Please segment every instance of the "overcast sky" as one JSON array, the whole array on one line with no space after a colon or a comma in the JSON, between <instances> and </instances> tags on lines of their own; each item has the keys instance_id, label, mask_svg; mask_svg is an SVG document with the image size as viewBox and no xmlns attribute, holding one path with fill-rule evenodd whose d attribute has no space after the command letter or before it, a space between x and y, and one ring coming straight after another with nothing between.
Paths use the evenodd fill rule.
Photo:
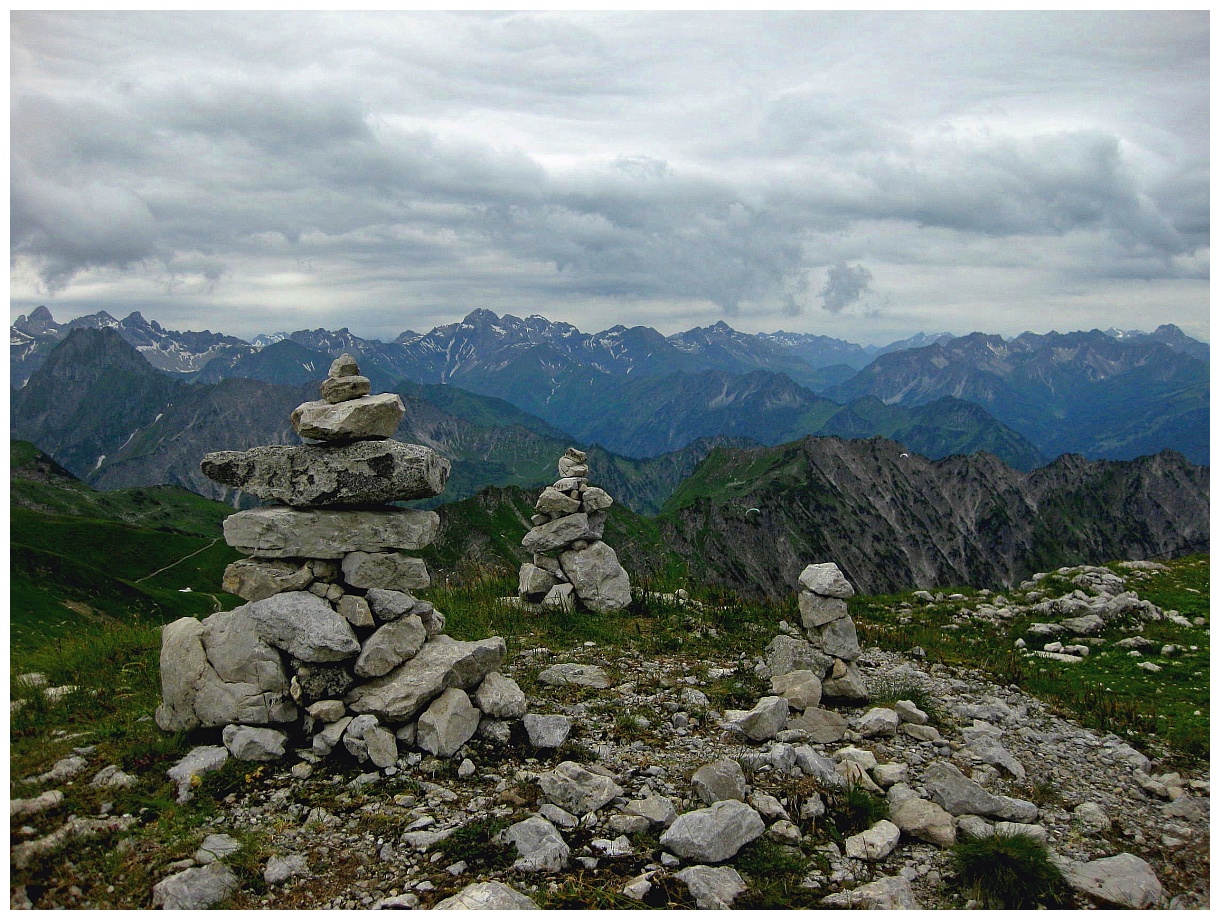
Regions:
<instances>
[{"instance_id":1,"label":"overcast sky","mask_svg":"<svg viewBox=\"0 0 1220 920\"><path fill-rule=\"evenodd\" d=\"M104 309L120 318L135 309L171 328L222 331L241 336L322 326L382 339L456 320L475 308L568 321L591 333L616 324L647 324L669 333L722 320L744 331L811 331L861 343L883 343L917 332L1021 332L1116 327L1149 330L1166 321L1208 339L1209 241L1209 13L371 13L164 13L16 12L11 17L11 317L45 303L60 321Z\"/></svg>"}]
</instances>

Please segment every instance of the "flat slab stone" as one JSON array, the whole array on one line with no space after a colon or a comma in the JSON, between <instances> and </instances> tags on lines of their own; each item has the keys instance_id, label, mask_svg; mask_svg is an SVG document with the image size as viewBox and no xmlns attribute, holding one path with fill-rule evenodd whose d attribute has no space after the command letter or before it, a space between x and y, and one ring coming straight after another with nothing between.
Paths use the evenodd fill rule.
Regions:
<instances>
[{"instance_id":1,"label":"flat slab stone","mask_svg":"<svg viewBox=\"0 0 1220 920\"><path fill-rule=\"evenodd\" d=\"M356 398L332 404L322 400L304 403L296 408L291 415L292 427L301 437L327 441L344 441L362 438L392 438L405 412L405 407L397 394L390 393Z\"/></svg>"},{"instance_id":2,"label":"flat slab stone","mask_svg":"<svg viewBox=\"0 0 1220 920\"><path fill-rule=\"evenodd\" d=\"M230 546L247 555L268 558L339 559L353 552L384 552L394 550L419 550L435 541L440 519L436 512L411 509L389 508L373 510L295 509L279 505L240 512L227 517L223 524L225 539Z\"/></svg>"},{"instance_id":3,"label":"flat slab stone","mask_svg":"<svg viewBox=\"0 0 1220 920\"><path fill-rule=\"evenodd\" d=\"M443 900L434 906L432 910L535 910L540 909L532 899L501 882L489 881L469 885L456 894Z\"/></svg>"},{"instance_id":4,"label":"flat slab stone","mask_svg":"<svg viewBox=\"0 0 1220 920\"><path fill-rule=\"evenodd\" d=\"M535 527L528 532L522 540L522 547L531 552L548 552L564 548L576 541L594 539L594 533L590 526L588 515L584 513L574 513Z\"/></svg>"},{"instance_id":5,"label":"flat slab stone","mask_svg":"<svg viewBox=\"0 0 1220 920\"><path fill-rule=\"evenodd\" d=\"M539 776L540 787L548 800L574 815L582 816L602 807L615 797L622 794L622 788L608 777L593 773L575 762L565 761L557 765L554 769Z\"/></svg>"},{"instance_id":6,"label":"flat slab stone","mask_svg":"<svg viewBox=\"0 0 1220 920\"><path fill-rule=\"evenodd\" d=\"M681 858L700 863L719 863L731 858L747 843L762 835L765 825L760 815L747 804L733 800L719 801L709 807L682 814L662 835L660 845Z\"/></svg>"},{"instance_id":7,"label":"flat slab stone","mask_svg":"<svg viewBox=\"0 0 1220 920\"><path fill-rule=\"evenodd\" d=\"M747 890L747 885L739 873L731 867L692 866L675 873L675 877L684 882L695 899L697 907L702 910L728 910L738 895Z\"/></svg>"},{"instance_id":8,"label":"flat slab stone","mask_svg":"<svg viewBox=\"0 0 1220 920\"><path fill-rule=\"evenodd\" d=\"M573 663L562 663L548 667L538 674L538 680L543 683L554 686L572 685L589 687L597 689L607 689L610 685L609 676L605 670L599 666Z\"/></svg>"},{"instance_id":9,"label":"flat slab stone","mask_svg":"<svg viewBox=\"0 0 1220 920\"><path fill-rule=\"evenodd\" d=\"M477 687L488 674L499 669L506 657L506 645L503 637L494 637L474 642L462 642L441 634L427 642L418 654L386 675L369 681L352 689L344 699L353 712L375 714L382 722L400 724L409 721L443 691L451 687L467 690Z\"/></svg>"},{"instance_id":10,"label":"flat slab stone","mask_svg":"<svg viewBox=\"0 0 1220 920\"><path fill-rule=\"evenodd\" d=\"M153 886L152 893L152 906L170 910L201 910L210 908L238 890L239 884L237 877L227 866L218 861L201 868L191 868L170 876Z\"/></svg>"},{"instance_id":11,"label":"flat slab stone","mask_svg":"<svg viewBox=\"0 0 1220 920\"><path fill-rule=\"evenodd\" d=\"M1033 803L988 792L977 783L965 777L957 767L946 761L935 762L925 771L923 782L931 799L948 812L955 815L977 815L1029 824L1037 819L1038 809Z\"/></svg>"},{"instance_id":12,"label":"flat slab stone","mask_svg":"<svg viewBox=\"0 0 1220 920\"><path fill-rule=\"evenodd\" d=\"M812 564L806 567L799 577L800 584L806 589L820 595L846 599L854 595L855 591L834 562Z\"/></svg>"},{"instance_id":13,"label":"flat slab stone","mask_svg":"<svg viewBox=\"0 0 1220 920\"><path fill-rule=\"evenodd\" d=\"M287 592L259 601L253 602L237 609L253 621L260 635L268 642L300 660L313 663L342 661L360 653L360 644L347 620L336 612L327 602L308 592Z\"/></svg>"},{"instance_id":14,"label":"flat slab stone","mask_svg":"<svg viewBox=\"0 0 1220 920\"><path fill-rule=\"evenodd\" d=\"M591 610L598 612L606 612L624 609L630 604L632 597L629 577L621 565L613 548L602 542L596 542L582 550L569 550L561 553L559 559L564 572L581 601Z\"/></svg>"},{"instance_id":15,"label":"flat slab stone","mask_svg":"<svg viewBox=\"0 0 1220 920\"><path fill-rule=\"evenodd\" d=\"M212 480L264 499L297 507L374 504L432 497L443 491L450 473L450 462L429 447L390 440L356 442L343 445L262 446L246 451L220 451L206 454L201 463L202 472Z\"/></svg>"},{"instance_id":16,"label":"flat slab stone","mask_svg":"<svg viewBox=\"0 0 1220 920\"><path fill-rule=\"evenodd\" d=\"M1065 878L1074 889L1109 904L1132 909L1146 909L1154 906L1163 898L1162 886L1149 864L1141 858L1127 852L1111 857L1099 859L1083 864L1073 864L1065 873Z\"/></svg>"}]
</instances>

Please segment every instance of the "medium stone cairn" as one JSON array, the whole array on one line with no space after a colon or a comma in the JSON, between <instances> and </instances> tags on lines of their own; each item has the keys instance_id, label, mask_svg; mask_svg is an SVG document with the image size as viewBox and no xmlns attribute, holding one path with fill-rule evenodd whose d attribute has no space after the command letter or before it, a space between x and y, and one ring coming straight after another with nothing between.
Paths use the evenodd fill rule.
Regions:
<instances>
[{"instance_id":1,"label":"medium stone cairn","mask_svg":"<svg viewBox=\"0 0 1220 920\"><path fill-rule=\"evenodd\" d=\"M772 679L773 685L787 685L784 678L797 672L819 679L822 696L853 702L868 701L868 692L855 662L861 655L853 620L849 617L846 599L854 595L854 589L835 563L809 564L800 575L798 601L803 635L780 634L767 647L764 659L755 670L762 677Z\"/></svg>"},{"instance_id":2,"label":"medium stone cairn","mask_svg":"<svg viewBox=\"0 0 1220 920\"><path fill-rule=\"evenodd\" d=\"M533 527L522 540L522 545L533 553L533 562L522 564L519 576L519 595L523 600L554 609L573 609L578 606L597 612L617 611L628 607L632 597L630 581L615 552L602 538L609 507L614 501L604 490L587 484L589 471L586 453L570 447L558 462L559 480L543 490L535 505L536 514L531 517Z\"/></svg>"},{"instance_id":3,"label":"medium stone cairn","mask_svg":"<svg viewBox=\"0 0 1220 920\"><path fill-rule=\"evenodd\" d=\"M431 582L423 560L403 554L432 544L440 522L435 512L395 507L386 503L436 496L445 488L451 464L429 448L390 440L406 409L396 394L369 395L371 386L349 354L333 362L319 401L304 403L291 414L295 432L318 443L209 453L201 462L202 471L215 481L278 503L233 514L224 521L225 542L249 556L228 566L221 586L248 603L202 620L183 618L163 628L160 664L163 698L155 717L162 730L220 729L227 752L241 759L270 760L283 755L291 734L310 736L307 760L327 755L341 745L358 759L384 769L397 764L403 745L449 758L484 724L485 733L503 736L494 723L526 714L526 699L517 684L498 673L507 652L501 636L469 643L444 635L445 615L415 595Z\"/></svg>"}]
</instances>

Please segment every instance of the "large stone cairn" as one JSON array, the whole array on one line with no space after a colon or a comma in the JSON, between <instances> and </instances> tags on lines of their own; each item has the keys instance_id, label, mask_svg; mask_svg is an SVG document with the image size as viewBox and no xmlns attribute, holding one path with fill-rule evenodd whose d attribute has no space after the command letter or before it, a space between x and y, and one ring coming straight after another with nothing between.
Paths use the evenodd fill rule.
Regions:
<instances>
[{"instance_id":1,"label":"large stone cairn","mask_svg":"<svg viewBox=\"0 0 1220 920\"><path fill-rule=\"evenodd\" d=\"M572 609L578 606L597 612L621 610L629 605L632 596L630 581L615 552L602 538L609 507L614 501L604 490L587 484L589 471L586 453L570 447L558 463L559 480L543 490L535 505L536 514L531 518L532 528L522 540L522 545L533 553L533 561L520 566L519 596L526 601L541 604L548 608Z\"/></svg>"},{"instance_id":2,"label":"large stone cairn","mask_svg":"<svg viewBox=\"0 0 1220 920\"><path fill-rule=\"evenodd\" d=\"M755 670L760 675L782 683L785 676L794 672L809 673L820 681L822 696L853 702L868 701L868 692L855 662L861 653L853 620L848 616L847 599L856 593L836 563L809 564L800 575L798 601L803 635L783 634L776 636L767 648L764 659Z\"/></svg>"},{"instance_id":3,"label":"large stone cairn","mask_svg":"<svg viewBox=\"0 0 1220 920\"><path fill-rule=\"evenodd\" d=\"M209 453L200 464L211 479L277 504L236 513L223 522L226 542L249 557L227 567L222 588L246 600L246 605L199 620L186 617L164 627L160 659L163 699L155 717L162 730L222 729L222 740L233 757L270 760L283 754L291 734L312 736L306 756L325 756L341 745L359 759L383 768L397 764L401 746L414 746L437 756L450 757L480 728L496 736L494 722L525 715L526 699L517 684L498 673L507 652L503 637L461 642L444 635L445 615L414 595L430 586L424 561L403 553L426 548L436 537L439 519L435 512L395 507L386 503L436 496L445 488L451 464L429 448L390 440L406 410L397 394L370 395L370 383L348 354L336 359L321 387L322 400L303 404L291 414L294 430L317 443Z\"/></svg>"}]
</instances>

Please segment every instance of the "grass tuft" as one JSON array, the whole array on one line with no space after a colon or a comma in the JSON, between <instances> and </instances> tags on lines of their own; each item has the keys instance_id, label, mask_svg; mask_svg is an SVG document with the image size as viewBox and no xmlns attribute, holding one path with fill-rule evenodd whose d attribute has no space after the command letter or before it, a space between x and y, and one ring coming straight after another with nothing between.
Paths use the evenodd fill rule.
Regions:
<instances>
[{"instance_id":1,"label":"grass tuft","mask_svg":"<svg viewBox=\"0 0 1220 920\"><path fill-rule=\"evenodd\" d=\"M1041 907L1065 907L1071 904L1070 890L1060 870L1051 861L1045 843L1024 835L997 834L983 837L963 835L951 850L951 857L959 888L987 909L1033 909Z\"/></svg>"}]
</instances>

